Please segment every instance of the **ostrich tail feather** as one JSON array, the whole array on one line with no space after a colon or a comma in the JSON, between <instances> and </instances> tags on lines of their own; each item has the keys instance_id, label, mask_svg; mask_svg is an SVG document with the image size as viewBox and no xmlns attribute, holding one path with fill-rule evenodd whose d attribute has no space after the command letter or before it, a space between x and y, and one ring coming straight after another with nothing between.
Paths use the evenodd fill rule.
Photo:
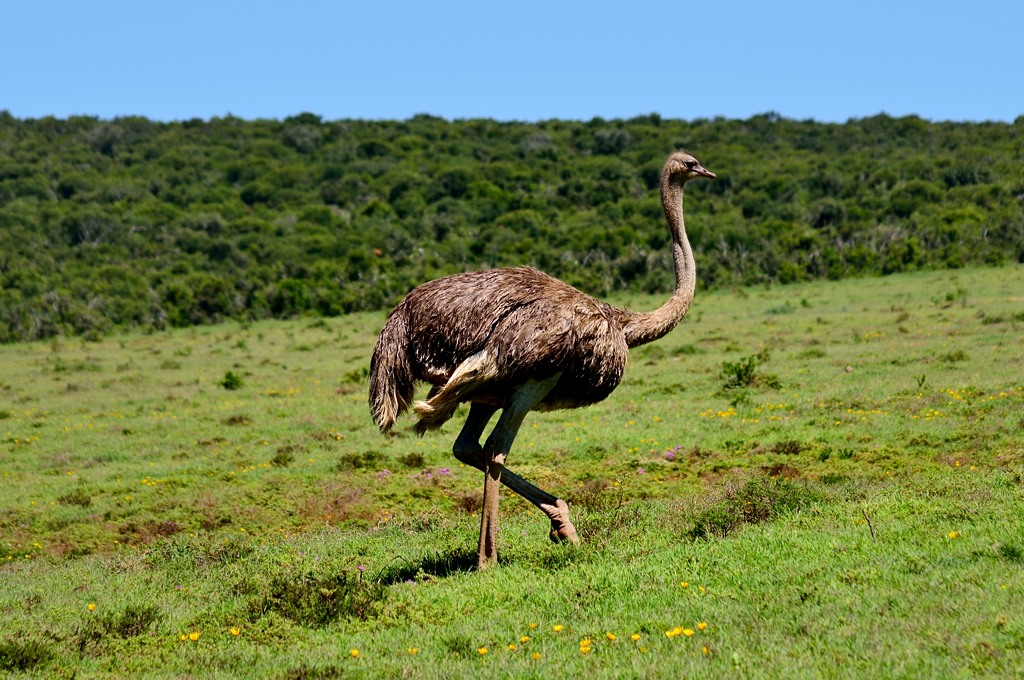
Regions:
<instances>
[{"instance_id":1,"label":"ostrich tail feather","mask_svg":"<svg viewBox=\"0 0 1024 680\"><path fill-rule=\"evenodd\" d=\"M409 338L408 325L405 316L396 312L390 316L378 339L371 360L369 380L369 403L372 416L382 433L388 432L400 416L407 411L414 392L415 380L408 349Z\"/></svg>"}]
</instances>

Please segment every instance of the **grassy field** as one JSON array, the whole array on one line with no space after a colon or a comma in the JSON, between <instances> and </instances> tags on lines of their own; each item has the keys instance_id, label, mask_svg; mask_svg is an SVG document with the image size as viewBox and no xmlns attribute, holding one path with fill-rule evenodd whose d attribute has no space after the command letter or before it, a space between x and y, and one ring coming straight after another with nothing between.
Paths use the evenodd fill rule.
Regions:
<instances>
[{"instance_id":1,"label":"grassy field","mask_svg":"<svg viewBox=\"0 0 1024 680\"><path fill-rule=\"evenodd\" d=\"M1024 665L1024 266L706 293L700 292L685 322L665 339L634 352L622 385L606 402L586 410L530 415L508 460L510 468L569 501L583 542L578 547L549 544L546 519L520 499L503 493L499 568L474 572L481 477L449 454L459 423L419 440L404 425L390 438L377 434L366 409L366 366L383 314L218 327L0 347L0 671L49 677L156 676L311 678L356 677L894 677L1021 677ZM661 300L637 297L616 303L650 310Z\"/></svg>"}]
</instances>

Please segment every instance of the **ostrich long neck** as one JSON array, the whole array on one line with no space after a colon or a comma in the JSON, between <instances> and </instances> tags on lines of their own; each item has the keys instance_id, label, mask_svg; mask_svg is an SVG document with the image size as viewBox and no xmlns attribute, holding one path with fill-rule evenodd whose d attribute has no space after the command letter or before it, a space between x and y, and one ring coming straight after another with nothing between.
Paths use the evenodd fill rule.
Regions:
<instances>
[{"instance_id":1,"label":"ostrich long neck","mask_svg":"<svg viewBox=\"0 0 1024 680\"><path fill-rule=\"evenodd\" d=\"M683 183L673 179L665 172L661 182L661 199L672 237L672 249L676 282L673 294L660 308L648 313L632 313L624 329L627 343L631 348L659 339L673 329L684 316L694 297L696 279L694 258L685 230L683 211Z\"/></svg>"}]
</instances>

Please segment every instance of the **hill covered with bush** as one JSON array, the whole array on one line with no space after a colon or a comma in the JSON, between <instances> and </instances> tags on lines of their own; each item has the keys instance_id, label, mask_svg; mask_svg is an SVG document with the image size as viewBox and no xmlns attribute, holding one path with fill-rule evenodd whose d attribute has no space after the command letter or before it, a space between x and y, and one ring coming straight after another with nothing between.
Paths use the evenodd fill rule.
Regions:
<instances>
[{"instance_id":1,"label":"hill covered with bush","mask_svg":"<svg viewBox=\"0 0 1024 680\"><path fill-rule=\"evenodd\" d=\"M282 121L227 118L161 123L139 118L20 119L0 111L0 343L70 333L96 336L115 327L185 326L231 318L285 317L384 308L423 280L458 271L516 264L532 264L597 296L620 290L669 291L673 284L667 232L656 192L661 164L674 147L691 149L720 179L690 184L687 196L688 231L696 254L700 287L802 280L1024 260L1024 116L1013 123L932 123L917 118L880 116L835 124L788 120L769 113L746 120L669 120L652 115L626 120L511 122L442 119L422 114L406 121L325 120L306 113Z\"/></svg>"}]
</instances>

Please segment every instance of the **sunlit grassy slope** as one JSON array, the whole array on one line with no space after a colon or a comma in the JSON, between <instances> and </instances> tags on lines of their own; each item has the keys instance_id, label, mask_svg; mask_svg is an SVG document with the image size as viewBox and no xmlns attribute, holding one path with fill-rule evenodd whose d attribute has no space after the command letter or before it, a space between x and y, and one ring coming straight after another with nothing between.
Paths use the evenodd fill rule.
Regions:
<instances>
[{"instance_id":1,"label":"sunlit grassy slope","mask_svg":"<svg viewBox=\"0 0 1024 680\"><path fill-rule=\"evenodd\" d=\"M509 467L570 501L584 543L577 548L549 545L544 517L517 498L503 495L499 569L472 572L481 477L449 455L459 421L420 440L402 426L394 437L379 436L366 411L365 380L369 354L384 314L199 328L162 334L0 346L0 668L56 676L155 673L261 677L628 676L1012 676L1024 670L1024 270L1018 266L702 294L682 325L658 343L633 351L623 384L607 401L586 410L530 415L509 458ZM617 300L633 308L654 308L659 299Z\"/></svg>"}]
</instances>

